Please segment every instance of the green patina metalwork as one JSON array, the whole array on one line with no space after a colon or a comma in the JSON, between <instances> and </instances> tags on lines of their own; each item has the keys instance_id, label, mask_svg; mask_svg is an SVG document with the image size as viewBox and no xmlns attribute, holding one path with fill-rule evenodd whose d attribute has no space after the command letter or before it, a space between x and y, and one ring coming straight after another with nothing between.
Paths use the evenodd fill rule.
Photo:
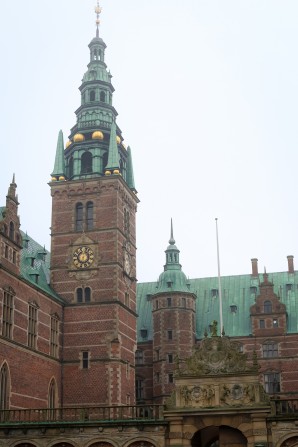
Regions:
<instances>
[{"instance_id":1,"label":"green patina metalwork","mask_svg":"<svg viewBox=\"0 0 298 447\"><path fill-rule=\"evenodd\" d=\"M65 169L64 148L63 133L61 129L59 132L57 144L56 154L54 168L52 175L53 176L58 176L56 177L64 176L65 178Z\"/></svg>"},{"instance_id":2,"label":"green patina metalwork","mask_svg":"<svg viewBox=\"0 0 298 447\"><path fill-rule=\"evenodd\" d=\"M23 247L21 251L21 277L32 284L37 288L47 293L52 298L62 303L64 302L55 292L50 286L50 253L42 246L35 241L25 233L21 232L23 243Z\"/></svg>"},{"instance_id":3,"label":"green patina metalwork","mask_svg":"<svg viewBox=\"0 0 298 447\"><path fill-rule=\"evenodd\" d=\"M64 151L63 136L61 130L59 133L55 163L52 175L53 180L59 181L92 178L105 175L106 170L119 170L123 178L131 189L135 191L131 155L130 151L126 151L123 141L122 132L116 124L117 112L113 105L113 96L114 88L111 82L112 75L107 68L105 61L105 53L106 45L100 37L96 36L89 44L90 54L90 61L80 87L81 99L81 105L76 111L76 123L71 130L67 146ZM82 157L88 160L85 164ZM98 136L93 136L96 131Z\"/></svg>"}]
</instances>

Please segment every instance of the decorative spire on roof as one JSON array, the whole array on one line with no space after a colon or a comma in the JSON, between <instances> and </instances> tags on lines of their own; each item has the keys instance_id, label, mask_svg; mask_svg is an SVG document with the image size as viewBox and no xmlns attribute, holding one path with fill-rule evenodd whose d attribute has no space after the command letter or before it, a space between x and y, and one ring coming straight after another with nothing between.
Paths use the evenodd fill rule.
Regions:
<instances>
[{"instance_id":1,"label":"decorative spire on roof","mask_svg":"<svg viewBox=\"0 0 298 447\"><path fill-rule=\"evenodd\" d=\"M116 124L114 120L111 126L110 138L109 147L108 160L107 165L105 171L105 175L109 175L113 174L118 175L120 174L120 169L118 145L117 143Z\"/></svg>"},{"instance_id":2,"label":"decorative spire on roof","mask_svg":"<svg viewBox=\"0 0 298 447\"><path fill-rule=\"evenodd\" d=\"M100 20L99 18L102 11L102 9L99 4L99 1L97 1L97 6L95 7L96 19L96 36L98 39L99 35L99 30Z\"/></svg>"},{"instance_id":3,"label":"decorative spire on roof","mask_svg":"<svg viewBox=\"0 0 298 447\"><path fill-rule=\"evenodd\" d=\"M17 186L15 182L15 174L13 174L12 181L8 189L7 198L14 200L16 202L18 202L18 198L16 194L16 190Z\"/></svg>"},{"instance_id":4,"label":"decorative spire on roof","mask_svg":"<svg viewBox=\"0 0 298 447\"><path fill-rule=\"evenodd\" d=\"M133 167L131 150L130 146L128 146L127 151L127 171L126 180L129 187L131 189L136 192L134 178L134 174Z\"/></svg>"},{"instance_id":5,"label":"decorative spire on roof","mask_svg":"<svg viewBox=\"0 0 298 447\"><path fill-rule=\"evenodd\" d=\"M63 133L61 129L59 132L57 144L55 162L54 169L52 174L52 181L54 181L61 180L59 181L65 180L65 167L64 150Z\"/></svg>"},{"instance_id":6,"label":"decorative spire on roof","mask_svg":"<svg viewBox=\"0 0 298 447\"><path fill-rule=\"evenodd\" d=\"M173 226L172 217L171 219L171 234L169 242L170 245L174 245L175 244L175 240L173 236Z\"/></svg>"}]
</instances>

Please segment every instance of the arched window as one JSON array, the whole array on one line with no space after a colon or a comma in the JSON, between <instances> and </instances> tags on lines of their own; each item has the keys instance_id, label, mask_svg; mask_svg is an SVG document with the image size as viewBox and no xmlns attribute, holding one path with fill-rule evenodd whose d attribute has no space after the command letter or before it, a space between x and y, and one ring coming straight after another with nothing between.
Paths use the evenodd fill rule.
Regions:
<instances>
[{"instance_id":1,"label":"arched window","mask_svg":"<svg viewBox=\"0 0 298 447\"><path fill-rule=\"evenodd\" d=\"M56 400L56 384L54 379L52 379L49 387L48 400L48 408L50 409L49 414L50 421L51 420L55 420L55 416Z\"/></svg>"},{"instance_id":2,"label":"arched window","mask_svg":"<svg viewBox=\"0 0 298 447\"><path fill-rule=\"evenodd\" d=\"M91 289L88 287L81 287L76 290L77 297L77 301L78 303L82 303L84 302L86 303L91 301Z\"/></svg>"},{"instance_id":3,"label":"arched window","mask_svg":"<svg viewBox=\"0 0 298 447\"><path fill-rule=\"evenodd\" d=\"M7 229L7 226L8 225L4 224L3 228L3 232L6 236L8 231Z\"/></svg>"},{"instance_id":4,"label":"arched window","mask_svg":"<svg viewBox=\"0 0 298 447\"><path fill-rule=\"evenodd\" d=\"M269 301L265 301L264 304L264 313L272 313L272 305L271 301L267 300Z\"/></svg>"},{"instance_id":5,"label":"arched window","mask_svg":"<svg viewBox=\"0 0 298 447\"><path fill-rule=\"evenodd\" d=\"M9 409L9 373L8 368L6 364L4 364L1 369L0 372L0 410L5 410Z\"/></svg>"},{"instance_id":6,"label":"arched window","mask_svg":"<svg viewBox=\"0 0 298 447\"><path fill-rule=\"evenodd\" d=\"M102 102L106 102L106 93L103 91L101 91L100 94L100 101Z\"/></svg>"},{"instance_id":7,"label":"arched window","mask_svg":"<svg viewBox=\"0 0 298 447\"><path fill-rule=\"evenodd\" d=\"M76 231L82 231L83 229L83 207L82 203L78 203L76 206Z\"/></svg>"},{"instance_id":8,"label":"arched window","mask_svg":"<svg viewBox=\"0 0 298 447\"><path fill-rule=\"evenodd\" d=\"M14 240L14 223L12 222L10 222L9 229L9 238L13 240Z\"/></svg>"},{"instance_id":9,"label":"arched window","mask_svg":"<svg viewBox=\"0 0 298 447\"><path fill-rule=\"evenodd\" d=\"M93 172L92 171L92 155L90 152L86 152L82 155L81 160L81 174L85 174Z\"/></svg>"},{"instance_id":10,"label":"arched window","mask_svg":"<svg viewBox=\"0 0 298 447\"><path fill-rule=\"evenodd\" d=\"M74 163L73 157L70 157L69 162L69 178L72 178L73 177L73 173Z\"/></svg>"},{"instance_id":11,"label":"arched window","mask_svg":"<svg viewBox=\"0 0 298 447\"><path fill-rule=\"evenodd\" d=\"M105 152L103 155L103 168L104 170L106 166L108 161L108 152Z\"/></svg>"},{"instance_id":12,"label":"arched window","mask_svg":"<svg viewBox=\"0 0 298 447\"><path fill-rule=\"evenodd\" d=\"M91 300L91 289L89 287L85 287L87 288L84 288L84 294L85 302L90 302Z\"/></svg>"},{"instance_id":13,"label":"arched window","mask_svg":"<svg viewBox=\"0 0 298 447\"><path fill-rule=\"evenodd\" d=\"M88 202L86 208L86 224L87 230L89 230L93 229L93 202Z\"/></svg>"},{"instance_id":14,"label":"arched window","mask_svg":"<svg viewBox=\"0 0 298 447\"><path fill-rule=\"evenodd\" d=\"M95 100L95 94L96 96L95 90L91 90L90 93L90 102L96 101Z\"/></svg>"}]
</instances>

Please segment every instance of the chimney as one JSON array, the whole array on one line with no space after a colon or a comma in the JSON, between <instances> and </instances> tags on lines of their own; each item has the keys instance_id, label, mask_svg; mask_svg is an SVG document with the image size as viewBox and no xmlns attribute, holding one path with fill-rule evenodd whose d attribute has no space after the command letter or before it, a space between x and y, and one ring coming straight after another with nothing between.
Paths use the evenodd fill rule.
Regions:
<instances>
[{"instance_id":1,"label":"chimney","mask_svg":"<svg viewBox=\"0 0 298 447\"><path fill-rule=\"evenodd\" d=\"M253 258L252 260L251 258L252 268L252 276L254 277L258 277L258 260L257 258Z\"/></svg>"},{"instance_id":2,"label":"chimney","mask_svg":"<svg viewBox=\"0 0 298 447\"><path fill-rule=\"evenodd\" d=\"M294 261L293 263L294 256L290 255L287 256L288 264L288 273L294 273Z\"/></svg>"}]
</instances>

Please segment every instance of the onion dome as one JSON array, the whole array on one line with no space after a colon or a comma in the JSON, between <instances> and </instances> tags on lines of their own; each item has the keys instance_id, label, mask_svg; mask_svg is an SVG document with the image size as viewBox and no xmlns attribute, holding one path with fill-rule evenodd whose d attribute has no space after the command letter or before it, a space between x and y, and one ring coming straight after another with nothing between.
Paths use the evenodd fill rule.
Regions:
<instances>
[{"instance_id":1,"label":"onion dome","mask_svg":"<svg viewBox=\"0 0 298 447\"><path fill-rule=\"evenodd\" d=\"M104 138L104 134L100 131L94 131L92 134L92 139L103 140Z\"/></svg>"},{"instance_id":2,"label":"onion dome","mask_svg":"<svg viewBox=\"0 0 298 447\"><path fill-rule=\"evenodd\" d=\"M83 142L85 139L84 135L80 133L76 133L78 134L75 134L73 139L75 143L76 142Z\"/></svg>"},{"instance_id":3,"label":"onion dome","mask_svg":"<svg viewBox=\"0 0 298 447\"><path fill-rule=\"evenodd\" d=\"M121 140L119 136L116 136L117 145L118 144L122 143L121 142Z\"/></svg>"},{"instance_id":4,"label":"onion dome","mask_svg":"<svg viewBox=\"0 0 298 447\"><path fill-rule=\"evenodd\" d=\"M68 142L67 140L66 147L65 146L66 150L72 143L73 142L69 140Z\"/></svg>"}]
</instances>

